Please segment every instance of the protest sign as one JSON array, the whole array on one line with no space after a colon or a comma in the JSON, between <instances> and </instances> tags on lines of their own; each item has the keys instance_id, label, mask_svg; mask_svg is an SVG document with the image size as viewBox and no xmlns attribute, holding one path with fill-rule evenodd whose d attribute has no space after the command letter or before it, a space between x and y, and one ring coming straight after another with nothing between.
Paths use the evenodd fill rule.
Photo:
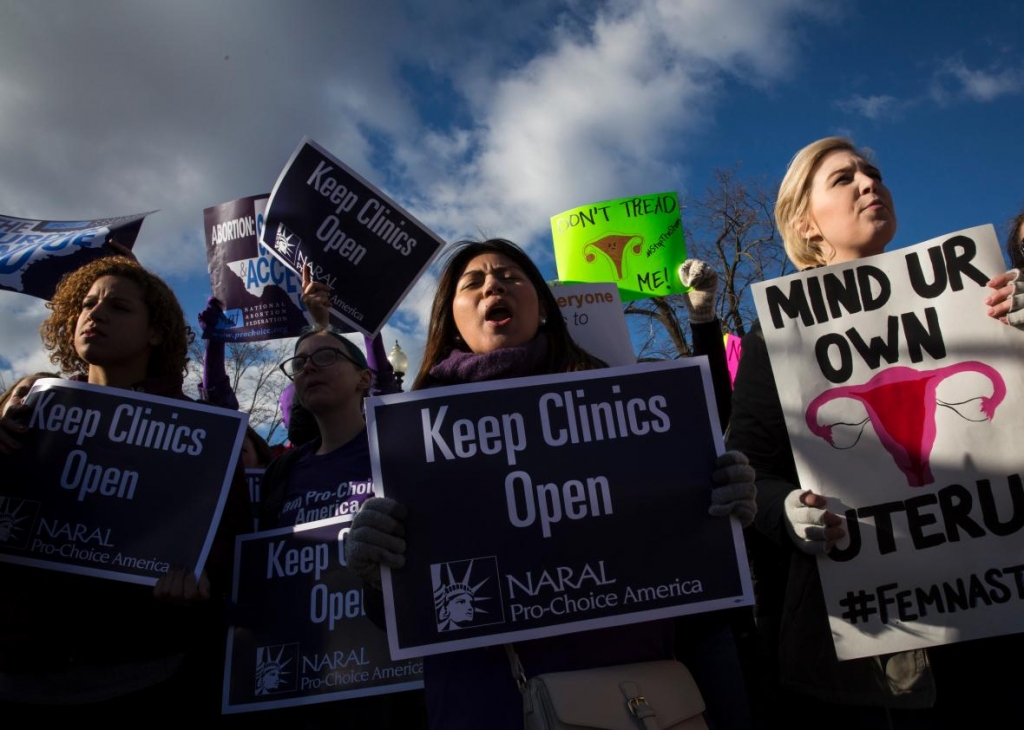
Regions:
<instances>
[{"instance_id":1,"label":"protest sign","mask_svg":"<svg viewBox=\"0 0 1024 730\"><path fill-rule=\"evenodd\" d=\"M212 293L224 305L224 311L215 328L206 330L203 337L224 342L247 342L297 336L307 323L301 297L302 292L301 277L267 252L258 241L267 201L267 195L246 197L204 209L204 225L209 273Z\"/></svg>"},{"instance_id":2,"label":"protest sign","mask_svg":"<svg viewBox=\"0 0 1024 730\"><path fill-rule=\"evenodd\" d=\"M722 443L706 357L687 360L457 386L371 398L367 407L375 488L407 506L405 568L382 571L391 657L399 659L643 621L752 603L751 588L739 523L709 516L711 476Z\"/></svg>"},{"instance_id":3,"label":"protest sign","mask_svg":"<svg viewBox=\"0 0 1024 730\"><path fill-rule=\"evenodd\" d=\"M5 477L0 488L0 561L153 586L171 566L194 566L197 578L205 563L225 503L246 428L247 415L234 411L119 389L56 379L37 380L28 396L22 447L6 458Z\"/></svg>"},{"instance_id":4,"label":"protest sign","mask_svg":"<svg viewBox=\"0 0 1024 730\"><path fill-rule=\"evenodd\" d=\"M689 290L679 280L677 269L687 256L676 193L660 193L651 195L600 202L566 211L551 218L558 279L567 283L609 282L617 284L623 301L682 293Z\"/></svg>"},{"instance_id":5,"label":"protest sign","mask_svg":"<svg viewBox=\"0 0 1024 730\"><path fill-rule=\"evenodd\" d=\"M582 347L611 366L631 365L637 363L617 286L613 284L578 284L574 285L558 284L551 288L573 339Z\"/></svg>"},{"instance_id":6,"label":"protest sign","mask_svg":"<svg viewBox=\"0 0 1024 730\"><path fill-rule=\"evenodd\" d=\"M261 240L268 251L298 274L308 262L313 280L330 286L330 312L370 338L376 335L442 246L444 242L397 204L313 141L304 138L276 182L266 212L266 224Z\"/></svg>"},{"instance_id":7,"label":"protest sign","mask_svg":"<svg viewBox=\"0 0 1024 730\"><path fill-rule=\"evenodd\" d=\"M987 281L1005 268L993 227L982 225L882 255L817 269L755 285L754 294L803 488L823 494L848 535L818 562L838 658L844 660L1024 630L1024 487L1021 482L1018 438L1024 388L1024 334L986 316Z\"/></svg>"},{"instance_id":8,"label":"protest sign","mask_svg":"<svg viewBox=\"0 0 1024 730\"><path fill-rule=\"evenodd\" d=\"M294 527L241 536L237 540L234 600L247 624L231 627L228 638L223 700L224 714L310 704L422 688L422 661L393 662L389 656L386 635L366 617L363 602L364 585L345 565L343 538L350 528L351 515ZM343 711L339 710L339 726L345 726Z\"/></svg>"},{"instance_id":9,"label":"protest sign","mask_svg":"<svg viewBox=\"0 0 1024 730\"><path fill-rule=\"evenodd\" d=\"M144 218L152 212L112 218L72 221L30 220L0 215L0 288L27 294L48 300L52 299L58 282L64 274L79 268L95 259L117 253L103 244L112 239L129 249L133 247Z\"/></svg>"}]
</instances>

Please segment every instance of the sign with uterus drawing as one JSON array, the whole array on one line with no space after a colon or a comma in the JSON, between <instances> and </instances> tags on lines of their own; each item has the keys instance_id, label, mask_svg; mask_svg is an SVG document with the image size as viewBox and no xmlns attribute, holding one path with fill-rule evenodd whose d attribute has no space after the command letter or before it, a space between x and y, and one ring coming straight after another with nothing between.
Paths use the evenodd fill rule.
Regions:
<instances>
[{"instance_id":1,"label":"sign with uterus drawing","mask_svg":"<svg viewBox=\"0 0 1024 730\"><path fill-rule=\"evenodd\" d=\"M558 277L561 283L615 283L623 301L682 293L690 290L680 282L677 269L687 256L677 196L674 192L648 195L594 203L563 212L551 218L551 223Z\"/></svg>"},{"instance_id":2,"label":"sign with uterus drawing","mask_svg":"<svg viewBox=\"0 0 1024 730\"><path fill-rule=\"evenodd\" d=\"M1024 489L1019 455L1024 393L1024 333L986 316L987 281L1006 268L992 225L968 229L859 261L823 267L755 285L754 294L795 458L801 487L826 496L829 510L843 519L844 538L817 560L837 656L842 660L1024 631Z\"/></svg>"}]
</instances>

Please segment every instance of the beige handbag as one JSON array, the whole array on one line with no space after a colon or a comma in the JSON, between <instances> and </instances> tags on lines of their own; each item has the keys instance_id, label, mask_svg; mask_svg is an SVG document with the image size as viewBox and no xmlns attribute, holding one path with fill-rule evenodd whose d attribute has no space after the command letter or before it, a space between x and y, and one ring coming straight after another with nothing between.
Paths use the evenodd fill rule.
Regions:
<instances>
[{"instance_id":1,"label":"beige handbag","mask_svg":"<svg viewBox=\"0 0 1024 730\"><path fill-rule=\"evenodd\" d=\"M690 672L679 661L667 660L545 674L526 679L518 656L511 645L506 645L512 671L524 698L524 730L708 730L703 716L704 702Z\"/></svg>"}]
</instances>

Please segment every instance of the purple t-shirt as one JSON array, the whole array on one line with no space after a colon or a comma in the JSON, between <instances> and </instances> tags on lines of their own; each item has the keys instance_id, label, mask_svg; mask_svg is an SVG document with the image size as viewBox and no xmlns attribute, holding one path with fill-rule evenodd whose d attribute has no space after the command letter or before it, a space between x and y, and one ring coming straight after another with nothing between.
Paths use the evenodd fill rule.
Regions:
<instances>
[{"instance_id":1,"label":"purple t-shirt","mask_svg":"<svg viewBox=\"0 0 1024 730\"><path fill-rule=\"evenodd\" d=\"M337 516L355 514L363 502L373 495L372 473L367 434L365 429L345 445L327 454L317 455L312 447L318 442L303 445L289 474L287 487L278 525L282 527L296 525Z\"/></svg>"}]
</instances>

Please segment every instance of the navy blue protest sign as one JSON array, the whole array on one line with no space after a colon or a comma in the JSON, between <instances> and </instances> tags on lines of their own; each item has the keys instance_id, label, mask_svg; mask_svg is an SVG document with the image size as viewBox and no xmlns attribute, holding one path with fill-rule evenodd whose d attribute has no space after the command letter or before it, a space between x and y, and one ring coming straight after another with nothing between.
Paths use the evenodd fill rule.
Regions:
<instances>
[{"instance_id":1,"label":"navy blue protest sign","mask_svg":"<svg viewBox=\"0 0 1024 730\"><path fill-rule=\"evenodd\" d=\"M56 379L42 379L33 385L22 422L28 426L20 449L6 458L4 479L0 488L0 561L153 586L171 566L193 566L198 577L208 555L227 496L245 431L248 416L239 412L124 390Z\"/></svg>"},{"instance_id":2,"label":"navy blue protest sign","mask_svg":"<svg viewBox=\"0 0 1024 730\"><path fill-rule=\"evenodd\" d=\"M313 280L330 286L330 312L370 338L376 335L443 245L443 241L391 199L313 141L304 138L279 176L268 204L262 241L265 248L299 274L308 262Z\"/></svg>"},{"instance_id":3,"label":"navy blue protest sign","mask_svg":"<svg viewBox=\"0 0 1024 730\"><path fill-rule=\"evenodd\" d=\"M110 239L130 249L134 244L144 219L150 213L91 220L65 221L30 220L0 215L0 288L50 300L61 277L95 259L116 253L113 249L103 246Z\"/></svg>"},{"instance_id":4,"label":"navy blue protest sign","mask_svg":"<svg viewBox=\"0 0 1024 730\"><path fill-rule=\"evenodd\" d=\"M267 195L243 198L207 208L203 211L207 255L212 293L225 307L217 326L203 334L208 338L225 342L243 342L267 340L297 336L307 323L304 306L301 301L301 277L267 252L259 242L259 235L267 200Z\"/></svg>"},{"instance_id":5,"label":"navy blue protest sign","mask_svg":"<svg viewBox=\"0 0 1024 730\"><path fill-rule=\"evenodd\" d=\"M351 524L351 515L318 522L237 537L234 601L243 620L229 630L222 710L225 714L326 702L422 688L422 661L391 661L385 633L368 619L363 606L364 584L345 566L343 540ZM339 713L339 724L344 725L344 715Z\"/></svg>"},{"instance_id":6,"label":"navy blue protest sign","mask_svg":"<svg viewBox=\"0 0 1024 730\"><path fill-rule=\"evenodd\" d=\"M391 656L400 659L751 604L752 592L739 523L709 516L712 470L722 444L706 358L678 361L441 388L369 399L367 408L375 482L384 495L407 505L405 568L382 571Z\"/></svg>"}]
</instances>

